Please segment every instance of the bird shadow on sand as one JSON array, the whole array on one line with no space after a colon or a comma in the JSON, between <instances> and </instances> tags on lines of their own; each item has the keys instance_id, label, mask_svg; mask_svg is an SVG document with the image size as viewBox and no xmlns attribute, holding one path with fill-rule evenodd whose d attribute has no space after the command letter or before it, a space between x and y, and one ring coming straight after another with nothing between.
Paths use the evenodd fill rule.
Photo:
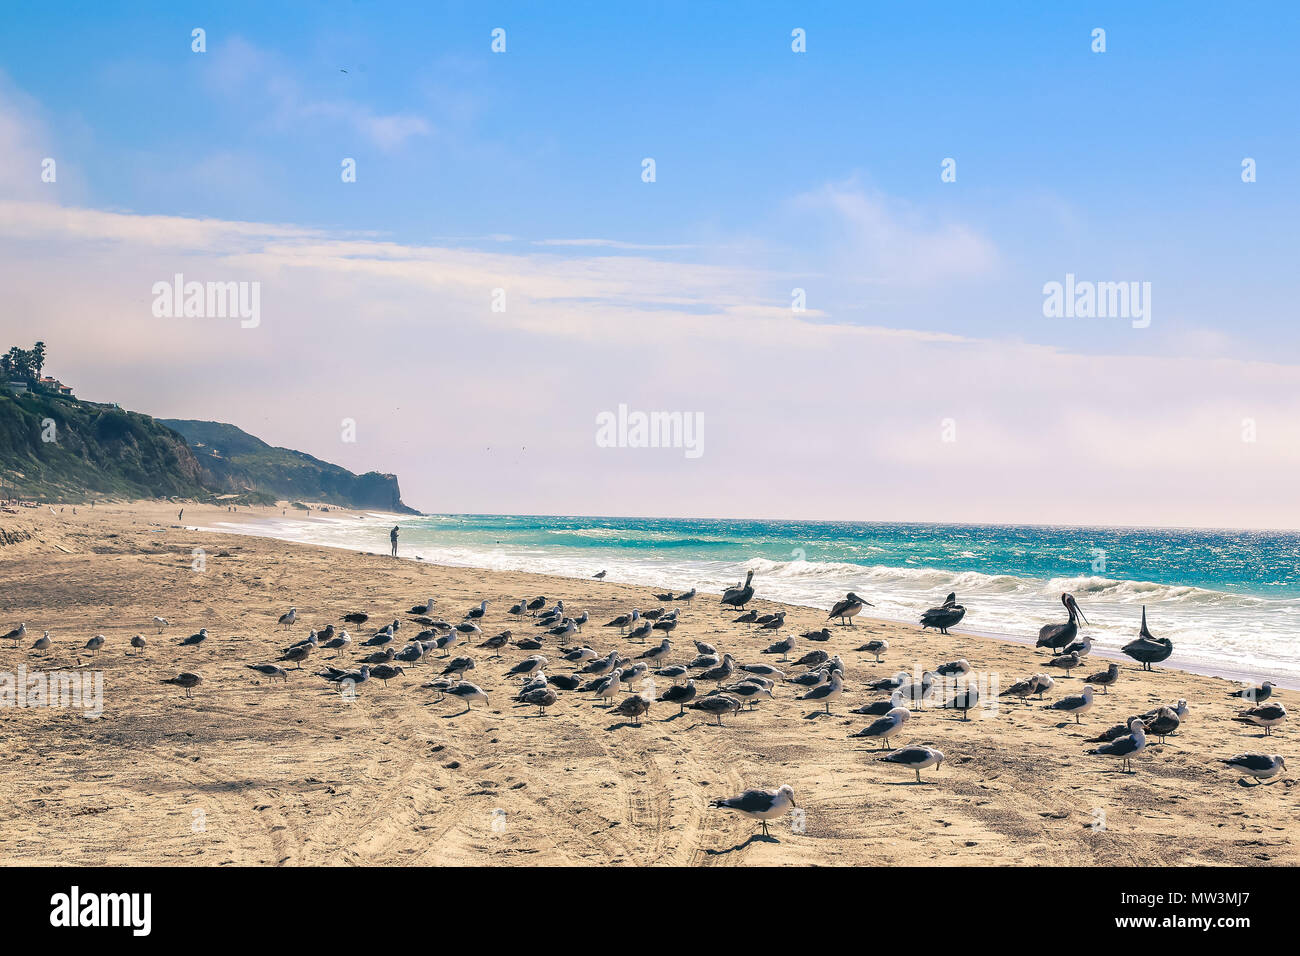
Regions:
<instances>
[{"instance_id":1,"label":"bird shadow on sand","mask_svg":"<svg viewBox=\"0 0 1300 956\"><path fill-rule=\"evenodd\" d=\"M619 729L631 727L632 728L640 728L644 726L644 724L631 721L622 721L611 725L606 728L606 732L612 732Z\"/></svg>"},{"instance_id":2,"label":"bird shadow on sand","mask_svg":"<svg viewBox=\"0 0 1300 956\"><path fill-rule=\"evenodd\" d=\"M911 787L922 786L932 786L936 785L933 781L924 779L919 781L913 780L892 781L885 784L887 786L907 786Z\"/></svg>"},{"instance_id":3,"label":"bird shadow on sand","mask_svg":"<svg viewBox=\"0 0 1300 956\"><path fill-rule=\"evenodd\" d=\"M836 715L832 713L829 713L823 710L816 710L805 715L804 719L809 720L813 720L818 718L835 717Z\"/></svg>"},{"instance_id":4,"label":"bird shadow on sand","mask_svg":"<svg viewBox=\"0 0 1300 956\"><path fill-rule=\"evenodd\" d=\"M752 835L746 840L729 848L720 850L710 849L705 850L706 855L713 856L719 856L729 854L743 849L756 842L763 843L770 843L779 844L780 842L776 837L769 835L765 835L760 832Z\"/></svg>"},{"instance_id":5,"label":"bird shadow on sand","mask_svg":"<svg viewBox=\"0 0 1300 956\"><path fill-rule=\"evenodd\" d=\"M677 714L661 719L660 722L669 722L674 721L682 717L686 716L683 711Z\"/></svg>"}]
</instances>

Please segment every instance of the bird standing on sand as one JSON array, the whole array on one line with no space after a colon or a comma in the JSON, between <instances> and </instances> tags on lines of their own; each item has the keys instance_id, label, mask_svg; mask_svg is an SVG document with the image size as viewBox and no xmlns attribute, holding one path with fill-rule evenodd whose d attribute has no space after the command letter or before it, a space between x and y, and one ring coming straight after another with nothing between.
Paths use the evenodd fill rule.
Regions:
<instances>
[{"instance_id":1,"label":"bird standing on sand","mask_svg":"<svg viewBox=\"0 0 1300 956\"><path fill-rule=\"evenodd\" d=\"M269 678L281 678L287 683L288 674L285 669L273 663L264 663L262 664L249 664L244 667L253 670Z\"/></svg>"},{"instance_id":2,"label":"bird standing on sand","mask_svg":"<svg viewBox=\"0 0 1300 956\"><path fill-rule=\"evenodd\" d=\"M1164 661L1173 653L1173 643L1169 638L1154 638L1148 630L1145 609L1143 605L1139 637L1122 648L1122 652L1141 663L1144 670L1152 670L1152 664Z\"/></svg>"},{"instance_id":3,"label":"bird standing on sand","mask_svg":"<svg viewBox=\"0 0 1300 956\"><path fill-rule=\"evenodd\" d=\"M944 604L939 607L929 609L923 613L920 622L923 630L929 628L937 628L941 634L947 634L950 627L954 626L962 620L966 611L965 607L957 603L955 591L947 596Z\"/></svg>"},{"instance_id":4,"label":"bird standing on sand","mask_svg":"<svg viewBox=\"0 0 1300 956\"><path fill-rule=\"evenodd\" d=\"M911 713L906 707L897 706L892 708L883 716L850 737L855 738L860 737L877 739L881 741L880 750L885 749L887 739L901 732L904 725L911 717Z\"/></svg>"},{"instance_id":5,"label":"bird standing on sand","mask_svg":"<svg viewBox=\"0 0 1300 956\"><path fill-rule=\"evenodd\" d=\"M1091 685L1086 685L1081 694L1064 697L1047 705L1044 709L1049 709L1064 712L1075 716L1076 723L1080 722L1079 717L1090 710L1093 705L1093 690Z\"/></svg>"},{"instance_id":6,"label":"bird standing on sand","mask_svg":"<svg viewBox=\"0 0 1300 956\"><path fill-rule=\"evenodd\" d=\"M143 653L146 648L146 640L143 635L137 634L130 640L130 646L139 650Z\"/></svg>"},{"instance_id":7,"label":"bird standing on sand","mask_svg":"<svg viewBox=\"0 0 1300 956\"><path fill-rule=\"evenodd\" d=\"M543 655L533 655L515 664L507 673L506 677L528 677L542 670L550 661Z\"/></svg>"},{"instance_id":8,"label":"bird standing on sand","mask_svg":"<svg viewBox=\"0 0 1300 956\"><path fill-rule=\"evenodd\" d=\"M703 671L698 676L701 681L712 681L719 684L723 681L728 680L734 675L736 669L734 659L731 654L724 654L721 662L716 666Z\"/></svg>"},{"instance_id":9,"label":"bird standing on sand","mask_svg":"<svg viewBox=\"0 0 1300 956\"><path fill-rule=\"evenodd\" d=\"M1096 748L1085 752L1090 755L1099 755L1117 757L1121 758L1121 767L1123 772L1132 772L1131 761L1132 756L1143 750L1147 744L1143 721L1139 718L1133 718L1129 723L1129 734L1112 742L1103 744Z\"/></svg>"},{"instance_id":10,"label":"bird standing on sand","mask_svg":"<svg viewBox=\"0 0 1300 956\"><path fill-rule=\"evenodd\" d=\"M981 699L977 686L971 684L943 704L942 708L962 711L962 721L968 720L968 711L976 707Z\"/></svg>"},{"instance_id":11,"label":"bird standing on sand","mask_svg":"<svg viewBox=\"0 0 1300 956\"><path fill-rule=\"evenodd\" d=\"M336 658L341 655L343 649L351 644L352 638L346 630L341 630L337 636L321 645L322 648L336 650Z\"/></svg>"},{"instance_id":12,"label":"bird standing on sand","mask_svg":"<svg viewBox=\"0 0 1300 956\"><path fill-rule=\"evenodd\" d=\"M1281 702L1272 702L1241 711L1234 719L1239 722L1250 723L1264 728L1266 736L1271 736L1272 727L1283 722L1287 717L1286 709Z\"/></svg>"},{"instance_id":13,"label":"bird standing on sand","mask_svg":"<svg viewBox=\"0 0 1300 956\"><path fill-rule=\"evenodd\" d=\"M49 631L45 630L41 638L38 638L31 647L31 650L46 651L51 647L51 641Z\"/></svg>"},{"instance_id":14,"label":"bird standing on sand","mask_svg":"<svg viewBox=\"0 0 1300 956\"><path fill-rule=\"evenodd\" d=\"M689 679L686 684L676 685L667 688L657 700L670 704L675 703L679 705L679 715L684 713L685 706L695 698L697 693L694 679Z\"/></svg>"},{"instance_id":15,"label":"bird standing on sand","mask_svg":"<svg viewBox=\"0 0 1300 956\"><path fill-rule=\"evenodd\" d=\"M314 647L309 644L288 648L282 656L276 659L281 662L295 662L297 669L301 669L301 662L307 659Z\"/></svg>"},{"instance_id":16,"label":"bird standing on sand","mask_svg":"<svg viewBox=\"0 0 1300 956\"><path fill-rule=\"evenodd\" d=\"M1059 668L1066 670L1066 676L1069 677L1070 671L1079 666L1080 658L1077 653L1071 653L1054 657L1048 661L1046 666Z\"/></svg>"},{"instance_id":17,"label":"bird standing on sand","mask_svg":"<svg viewBox=\"0 0 1300 956\"><path fill-rule=\"evenodd\" d=\"M650 699L641 694L635 694L627 698L614 708L611 712L632 720L640 727L641 721L641 716L649 711L651 704Z\"/></svg>"},{"instance_id":18,"label":"bird standing on sand","mask_svg":"<svg viewBox=\"0 0 1300 956\"><path fill-rule=\"evenodd\" d=\"M880 761L894 763L913 769L916 774L916 783L921 783L920 771L929 767L941 765L944 758L943 752L933 748L922 746L900 748L892 753L876 758Z\"/></svg>"},{"instance_id":19,"label":"bird standing on sand","mask_svg":"<svg viewBox=\"0 0 1300 956\"><path fill-rule=\"evenodd\" d=\"M825 713L829 713L830 702L840 696L843 686L843 680L839 671L832 671L828 682L812 689L798 699L825 704Z\"/></svg>"},{"instance_id":20,"label":"bird standing on sand","mask_svg":"<svg viewBox=\"0 0 1300 956\"><path fill-rule=\"evenodd\" d=\"M638 660L647 660L651 662L657 662L667 656L671 649L671 644L668 638L664 638L658 646L650 648L637 657Z\"/></svg>"},{"instance_id":21,"label":"bird standing on sand","mask_svg":"<svg viewBox=\"0 0 1300 956\"><path fill-rule=\"evenodd\" d=\"M26 637L27 631L25 623L21 623L18 627L3 635L4 639L14 640L15 646Z\"/></svg>"},{"instance_id":22,"label":"bird standing on sand","mask_svg":"<svg viewBox=\"0 0 1300 956\"><path fill-rule=\"evenodd\" d=\"M606 577L607 571L602 569L601 571L593 575L593 578L597 580L602 580Z\"/></svg>"},{"instance_id":23,"label":"bird standing on sand","mask_svg":"<svg viewBox=\"0 0 1300 956\"><path fill-rule=\"evenodd\" d=\"M720 604L726 606L742 609L753 599L754 591L751 583L755 572L751 569L747 574L744 585L728 589L721 597Z\"/></svg>"},{"instance_id":24,"label":"bird standing on sand","mask_svg":"<svg viewBox=\"0 0 1300 956\"><path fill-rule=\"evenodd\" d=\"M999 694L1000 697L1015 697L1023 700L1035 693L1036 683L1035 678L1031 677L1030 678L1013 683Z\"/></svg>"},{"instance_id":25,"label":"bird standing on sand","mask_svg":"<svg viewBox=\"0 0 1300 956\"><path fill-rule=\"evenodd\" d=\"M868 642L855 649L859 652L864 652L874 655L876 663L880 663L881 655L890 648L887 640L877 639Z\"/></svg>"},{"instance_id":26,"label":"bird standing on sand","mask_svg":"<svg viewBox=\"0 0 1300 956\"><path fill-rule=\"evenodd\" d=\"M722 727L722 716L737 713L741 708L741 703L737 698L724 694L717 694L698 699L689 705L691 709L697 709L713 715L717 718L717 724Z\"/></svg>"},{"instance_id":27,"label":"bird standing on sand","mask_svg":"<svg viewBox=\"0 0 1300 956\"><path fill-rule=\"evenodd\" d=\"M489 602L486 600L482 600L479 606L468 611L464 617L468 620L478 620L484 617Z\"/></svg>"},{"instance_id":28,"label":"bird standing on sand","mask_svg":"<svg viewBox=\"0 0 1300 956\"><path fill-rule=\"evenodd\" d=\"M385 686L388 680L404 674L404 669L401 665L381 664L370 669L370 676L380 680Z\"/></svg>"},{"instance_id":29,"label":"bird standing on sand","mask_svg":"<svg viewBox=\"0 0 1300 956\"><path fill-rule=\"evenodd\" d=\"M1107 688L1117 682L1119 671L1119 665L1114 662L1110 662L1106 671L1092 674L1085 678L1085 683L1103 687L1103 694L1108 693Z\"/></svg>"},{"instance_id":30,"label":"bird standing on sand","mask_svg":"<svg viewBox=\"0 0 1300 956\"><path fill-rule=\"evenodd\" d=\"M475 669L476 665L472 657L466 656L460 656L451 660L442 672L442 676L450 676L459 680L463 678L465 672L469 670Z\"/></svg>"},{"instance_id":31,"label":"bird standing on sand","mask_svg":"<svg viewBox=\"0 0 1300 956\"><path fill-rule=\"evenodd\" d=\"M297 617L296 607L291 607L288 612L280 616L278 620L279 625L287 628L292 626Z\"/></svg>"},{"instance_id":32,"label":"bird standing on sand","mask_svg":"<svg viewBox=\"0 0 1300 956\"><path fill-rule=\"evenodd\" d=\"M198 632L182 640L178 646L198 646L208 639L208 632L206 628L201 628Z\"/></svg>"},{"instance_id":33,"label":"bird standing on sand","mask_svg":"<svg viewBox=\"0 0 1300 956\"><path fill-rule=\"evenodd\" d=\"M167 679L161 680L160 683L173 685L184 688L186 697L192 697L191 690L195 687L202 683L202 677L196 673L188 672L182 672L175 677Z\"/></svg>"},{"instance_id":34,"label":"bird standing on sand","mask_svg":"<svg viewBox=\"0 0 1300 956\"><path fill-rule=\"evenodd\" d=\"M473 702L479 702L484 704L488 703L488 695L478 686L468 682L461 681L445 689L445 693L458 698L465 702L467 708L462 713L470 712Z\"/></svg>"},{"instance_id":35,"label":"bird standing on sand","mask_svg":"<svg viewBox=\"0 0 1300 956\"><path fill-rule=\"evenodd\" d=\"M1271 697L1275 686L1272 682L1266 680L1258 687L1250 685L1228 694L1228 698L1237 698L1257 704L1262 704Z\"/></svg>"},{"instance_id":36,"label":"bird standing on sand","mask_svg":"<svg viewBox=\"0 0 1300 956\"><path fill-rule=\"evenodd\" d=\"M760 653L767 654L777 654L781 655L781 660L787 660L789 655L794 649L796 642L796 637L792 634L784 638L773 643Z\"/></svg>"},{"instance_id":37,"label":"bird standing on sand","mask_svg":"<svg viewBox=\"0 0 1300 956\"><path fill-rule=\"evenodd\" d=\"M893 709L904 705L902 692L895 690L889 699L874 701L851 710L850 713L869 716L883 716Z\"/></svg>"},{"instance_id":38,"label":"bird standing on sand","mask_svg":"<svg viewBox=\"0 0 1300 956\"><path fill-rule=\"evenodd\" d=\"M169 622L166 618L159 616L155 616L152 623L158 627L157 633L161 634L165 627L170 626Z\"/></svg>"},{"instance_id":39,"label":"bird standing on sand","mask_svg":"<svg viewBox=\"0 0 1300 956\"><path fill-rule=\"evenodd\" d=\"M865 606L875 607L850 590L845 598L835 603L829 613L827 620L837 619L840 625L852 625L852 618L860 613Z\"/></svg>"},{"instance_id":40,"label":"bird standing on sand","mask_svg":"<svg viewBox=\"0 0 1300 956\"><path fill-rule=\"evenodd\" d=\"M629 630L627 636L629 640L644 642L653 629L653 623L649 620L645 620Z\"/></svg>"},{"instance_id":41,"label":"bird standing on sand","mask_svg":"<svg viewBox=\"0 0 1300 956\"><path fill-rule=\"evenodd\" d=\"M500 658L499 650L508 644L512 635L511 631L507 630L486 640L477 646L492 649L494 658Z\"/></svg>"},{"instance_id":42,"label":"bird standing on sand","mask_svg":"<svg viewBox=\"0 0 1300 956\"><path fill-rule=\"evenodd\" d=\"M1254 777L1257 781L1256 785L1260 785L1264 779L1272 778L1285 769L1285 759L1278 754L1268 755L1252 752L1235 755L1231 758L1222 760L1224 764L1237 770L1246 776Z\"/></svg>"},{"instance_id":43,"label":"bird standing on sand","mask_svg":"<svg viewBox=\"0 0 1300 956\"><path fill-rule=\"evenodd\" d=\"M101 634L97 634L88 640L84 646L85 649L91 652L92 656L98 656L105 642L105 637Z\"/></svg>"},{"instance_id":44,"label":"bird standing on sand","mask_svg":"<svg viewBox=\"0 0 1300 956\"><path fill-rule=\"evenodd\" d=\"M516 701L539 708L539 715L544 716L546 707L551 706L558 700L558 695L552 687L545 685L523 693L515 697Z\"/></svg>"},{"instance_id":45,"label":"bird standing on sand","mask_svg":"<svg viewBox=\"0 0 1300 956\"><path fill-rule=\"evenodd\" d=\"M1066 608L1069 616L1065 624L1042 626L1035 647L1045 647L1054 652L1073 642L1078 632L1078 620L1089 623L1083 615L1073 595L1064 592L1061 596L1061 601Z\"/></svg>"},{"instance_id":46,"label":"bird standing on sand","mask_svg":"<svg viewBox=\"0 0 1300 956\"><path fill-rule=\"evenodd\" d=\"M767 820L779 817L785 813L789 807L797 807L793 789L788 785L784 785L775 790L750 789L735 797L713 799L709 804L710 808L719 808L736 810L745 816L760 821L761 833L765 836L770 836Z\"/></svg>"}]
</instances>

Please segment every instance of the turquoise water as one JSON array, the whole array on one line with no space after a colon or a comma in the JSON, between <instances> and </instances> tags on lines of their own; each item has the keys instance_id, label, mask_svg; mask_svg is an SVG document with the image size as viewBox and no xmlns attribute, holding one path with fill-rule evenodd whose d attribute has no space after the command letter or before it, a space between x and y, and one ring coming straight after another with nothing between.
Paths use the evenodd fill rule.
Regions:
<instances>
[{"instance_id":1,"label":"turquoise water","mask_svg":"<svg viewBox=\"0 0 1300 956\"><path fill-rule=\"evenodd\" d=\"M969 611L961 629L1031 639L1042 625L1066 619L1058 598L1063 590L1073 592L1091 623L1085 630L1101 649L1115 650L1136 635L1141 606L1146 604L1152 633L1174 639L1177 649L1172 663L1227 676L1256 675L1300 684L1300 533L1286 532L771 521L457 515L391 518L376 514L364 519L325 515L267 520L253 530L280 538L371 551L387 551L387 528L399 523L403 556L444 563L587 578L603 568L609 579L659 588L721 590L754 569L758 597L827 609L845 591L854 589L876 605L874 616L911 622L953 589Z\"/></svg>"}]
</instances>

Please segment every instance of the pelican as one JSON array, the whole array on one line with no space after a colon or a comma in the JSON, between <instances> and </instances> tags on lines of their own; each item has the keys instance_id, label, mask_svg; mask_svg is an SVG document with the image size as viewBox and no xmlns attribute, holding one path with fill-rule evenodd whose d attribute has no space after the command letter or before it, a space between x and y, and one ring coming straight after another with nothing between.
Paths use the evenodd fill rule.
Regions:
<instances>
[{"instance_id":1,"label":"pelican","mask_svg":"<svg viewBox=\"0 0 1300 956\"><path fill-rule=\"evenodd\" d=\"M762 835L770 836L767 820L781 816L785 813L788 806L797 806L792 788L787 784L775 790L752 789L734 797L716 799L710 802L710 808L722 808L736 810L746 816L760 821Z\"/></svg>"},{"instance_id":2,"label":"pelican","mask_svg":"<svg viewBox=\"0 0 1300 956\"><path fill-rule=\"evenodd\" d=\"M721 597L720 604L742 609L753 599L754 591L752 584L754 570L749 570L743 587L734 587L727 590Z\"/></svg>"},{"instance_id":3,"label":"pelican","mask_svg":"<svg viewBox=\"0 0 1300 956\"><path fill-rule=\"evenodd\" d=\"M1143 670L1152 670L1151 664L1165 661L1173 652L1173 642L1167 638L1156 639L1148 631L1145 610L1145 605L1142 609L1141 627L1139 637L1122 648L1123 653L1143 664Z\"/></svg>"},{"instance_id":4,"label":"pelican","mask_svg":"<svg viewBox=\"0 0 1300 956\"><path fill-rule=\"evenodd\" d=\"M1082 619L1085 624L1089 623L1082 614L1073 595L1064 592L1061 596L1061 601L1069 613L1069 619L1065 624L1057 625L1046 625L1040 629L1039 635L1036 643L1036 647L1046 647L1053 651L1057 651L1069 644L1075 639L1078 631L1078 620Z\"/></svg>"},{"instance_id":5,"label":"pelican","mask_svg":"<svg viewBox=\"0 0 1300 956\"><path fill-rule=\"evenodd\" d=\"M956 602L956 595L953 591L947 597L944 603L939 607L929 609L923 613L920 623L923 629L930 628L937 628L941 634L948 634L948 628L954 626L961 621L965 613L965 608Z\"/></svg>"},{"instance_id":6,"label":"pelican","mask_svg":"<svg viewBox=\"0 0 1300 956\"><path fill-rule=\"evenodd\" d=\"M853 617L862 612L864 606L875 607L850 590L843 600L837 601L828 614L828 620L837 619L841 625L846 623L851 626Z\"/></svg>"}]
</instances>

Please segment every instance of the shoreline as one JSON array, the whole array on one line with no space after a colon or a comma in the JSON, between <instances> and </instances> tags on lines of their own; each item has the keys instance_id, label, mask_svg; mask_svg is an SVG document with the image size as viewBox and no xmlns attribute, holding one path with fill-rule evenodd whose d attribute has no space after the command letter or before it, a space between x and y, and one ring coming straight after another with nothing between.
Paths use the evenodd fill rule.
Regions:
<instances>
[{"instance_id":1,"label":"shoreline","mask_svg":"<svg viewBox=\"0 0 1300 956\"><path fill-rule=\"evenodd\" d=\"M1084 670L1060 676L1043 703L1003 700L967 720L933 705L916 710L893 745L928 745L944 751L946 761L916 784L909 771L881 762L875 743L851 736L872 721L850 710L882 696L866 687L874 678L962 657L1002 687L1041 669L1047 656L1010 641L863 619L795 652L820 649L844 658L846 690L828 709L798 699L798 686L778 681L773 698L716 723L702 712L655 703L638 727L588 695L565 691L545 715L510 700L520 681L508 671L534 652L549 656L548 674L567 674L552 638L541 651L465 649L478 664L467 676L490 696L470 710L423 687L449 660L435 655L386 684L371 680L351 702L311 673L325 665L352 666L360 654L317 654L285 681L268 681L247 666L277 659L281 648L354 609L372 614L356 644L430 595L448 621L489 599L483 634L535 632L504 612L518 596L544 594L592 617L579 640L635 658L648 647L599 625L647 598L647 587L429 564L250 535L196 532L172 523L178 507L144 503L0 520L17 541L0 548L0 588L32 634L21 645L0 647L0 670L90 668L103 674L104 714L95 720L48 708L0 708L0 736L15 758L0 766L0 859L9 864L300 865L994 865L1300 865L1299 790L1289 776L1266 786L1246 787L1218 761L1238 752L1261 749L1293 756L1293 728L1284 723L1270 736L1236 721L1230 682L1167 668L1122 667L1120 681L1077 724L1044 705L1081 689ZM761 653L774 635L732 622L711 598L682 603L672 659L690 659L693 640L708 641L746 662L774 663L792 676L805 670ZM1126 775L1108 759L1089 755L1087 738L1132 714L1181 698L1191 702L1186 721L1164 746L1153 740ZM753 821L708 806L712 798L785 783L794 787L805 822L774 821L771 839L755 839ZM789 606L785 633L820 628L825 613ZM205 677L192 696L160 682L184 669ZM882 662L854 649L874 637L891 642ZM96 632L107 637L103 652L91 659L81 647ZM206 524L227 512L186 507L187 517ZM54 644L45 656L27 649L46 627ZM212 634L199 648L180 644L201 625ZM300 619L286 630L275 621L292 604ZM160 612L172 622L161 635L147 623ZM142 655L127 645L136 632L149 642Z\"/></svg>"},{"instance_id":2,"label":"shoreline","mask_svg":"<svg viewBox=\"0 0 1300 956\"><path fill-rule=\"evenodd\" d=\"M1177 661L1177 646L1174 656L1161 665L1167 668L1201 676L1220 678L1242 685L1257 684L1266 679L1272 680L1277 686L1300 691L1300 678L1276 675L1263 670L1236 669L1197 662ZM958 625L952 632L1004 641L1022 646L1034 647L1035 638L1003 631ZM255 537L262 537L288 544L327 548L364 554L383 554L358 547L314 541L299 541L270 534L262 535L251 533ZM784 599L763 599L768 602L786 607L825 611L840 596L836 594L823 606ZM1134 661L1118 650L1097 646L1092 653L1093 657L1136 666ZM634 587L676 588L683 586L670 580L661 580L655 583L621 581L617 578L608 578L609 583L618 583ZM860 618L890 625L917 626L917 621L884 616L869 615L864 611ZM363 512L340 508L336 510L345 515L364 515L368 517L401 520L403 516L370 511ZM583 582L589 579L552 571L519 571L568 581ZM193 530L217 534L241 535L241 531L224 528L195 526ZM488 572L497 572L502 570L482 564L456 563L443 566L474 568ZM267 522L268 526L277 519L249 513L246 522ZM421 558L405 557L399 554L402 560L430 563Z\"/></svg>"}]
</instances>

